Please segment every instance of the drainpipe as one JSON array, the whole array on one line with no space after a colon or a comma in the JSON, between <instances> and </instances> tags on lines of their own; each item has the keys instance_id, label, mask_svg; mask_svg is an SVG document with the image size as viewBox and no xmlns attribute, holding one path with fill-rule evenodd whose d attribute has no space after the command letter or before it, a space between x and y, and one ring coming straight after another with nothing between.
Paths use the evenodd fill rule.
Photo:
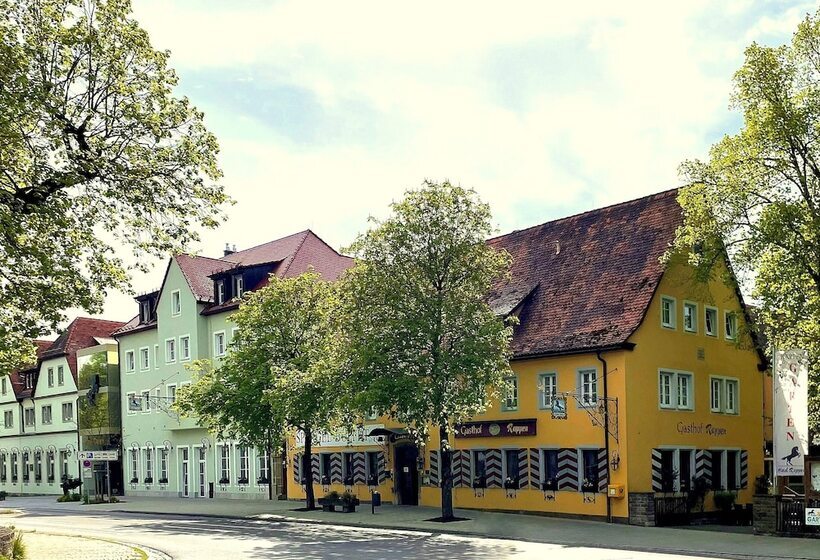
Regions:
<instances>
[{"instance_id":1,"label":"drainpipe","mask_svg":"<svg viewBox=\"0 0 820 560\"><path fill-rule=\"evenodd\" d=\"M608 370L608 365L606 361L601 355L601 351L597 351L596 355L598 359L602 364L603 386L604 408L603 418L604 428L604 437L607 465L607 480L611 483L610 455L609 436L609 425L608 394L608 384L607 380ZM611 499L607 490L606 501L606 515L608 524L612 522Z\"/></svg>"}]
</instances>

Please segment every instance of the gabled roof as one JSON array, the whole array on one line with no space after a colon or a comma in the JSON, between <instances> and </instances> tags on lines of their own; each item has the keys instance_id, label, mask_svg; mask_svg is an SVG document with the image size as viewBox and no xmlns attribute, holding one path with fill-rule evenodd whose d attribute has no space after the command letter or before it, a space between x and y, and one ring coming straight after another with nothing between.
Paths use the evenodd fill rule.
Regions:
<instances>
[{"instance_id":1,"label":"gabled roof","mask_svg":"<svg viewBox=\"0 0 820 560\"><path fill-rule=\"evenodd\" d=\"M123 327L125 323L118 321L113 321L83 317L77 317L69 325L58 337L49 348L44 351L40 357L40 361L62 356L66 357L71 372L76 382L77 376L77 361L76 352L81 349L99 345L97 338L101 337L110 338L112 333Z\"/></svg>"},{"instance_id":2,"label":"gabled roof","mask_svg":"<svg viewBox=\"0 0 820 560\"><path fill-rule=\"evenodd\" d=\"M35 373L41 357L46 350L51 347L54 341L44 340L33 340L36 347L36 353L37 359L34 363L25 365L18 370L12 371L9 375L10 382L14 391L16 398L21 399L30 397L34 389L26 389L23 378L23 374Z\"/></svg>"},{"instance_id":3,"label":"gabled roof","mask_svg":"<svg viewBox=\"0 0 820 560\"><path fill-rule=\"evenodd\" d=\"M504 308L521 304L518 315L520 323L515 329L512 347L515 358L543 355L578 352L623 346L641 323L664 271L660 259L673 241L676 229L682 222L681 209L676 200L677 188L649 196L538 225L488 240L491 247L508 250L513 259L510 281L496 287L494 300L502 302Z\"/></svg>"}]
</instances>

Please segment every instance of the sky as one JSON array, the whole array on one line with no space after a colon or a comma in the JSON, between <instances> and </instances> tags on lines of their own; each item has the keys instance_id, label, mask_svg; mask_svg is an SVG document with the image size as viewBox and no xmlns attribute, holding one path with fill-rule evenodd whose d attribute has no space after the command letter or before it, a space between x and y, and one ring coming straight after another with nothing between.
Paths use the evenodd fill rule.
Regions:
<instances>
[{"instance_id":1,"label":"sky","mask_svg":"<svg viewBox=\"0 0 820 560\"><path fill-rule=\"evenodd\" d=\"M219 140L224 188L237 203L227 209L228 221L216 230L202 232L202 242L191 251L218 257L227 242L242 249L308 228L339 250L367 227L367 216L386 217L390 203L426 179L445 180L472 188L491 206L498 234L681 185L677 166L685 159L706 157L710 144L742 127L742 117L730 108L731 77L743 62L743 50L753 41L774 46L788 41L801 18L817 9L815 2L744 0L665 2L595 1L479 2L296 1L133 0L135 17L148 32L155 48L168 50L180 80L178 90L204 112L206 124ZM103 316L126 321L137 313L131 294L113 293L107 298ZM134 275L135 292L159 288L166 263L158 261L150 273Z\"/></svg>"}]
</instances>

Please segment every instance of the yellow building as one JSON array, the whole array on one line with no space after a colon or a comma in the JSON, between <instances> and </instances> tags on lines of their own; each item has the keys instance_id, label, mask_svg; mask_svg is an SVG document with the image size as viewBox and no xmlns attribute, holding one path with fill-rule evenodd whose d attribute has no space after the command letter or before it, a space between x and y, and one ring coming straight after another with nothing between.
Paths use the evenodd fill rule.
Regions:
<instances>
[{"instance_id":1,"label":"yellow building","mask_svg":"<svg viewBox=\"0 0 820 560\"><path fill-rule=\"evenodd\" d=\"M506 379L502 399L472 421L453 428L454 507L591 517L640 524L655 524L655 506L679 507L694 486L708 487L703 508L712 510L715 491L734 492L737 503L752 503L751 481L763 471L763 398L765 361L745 327L747 315L737 289L718 280L700 284L682 258L664 266L661 261L682 218L673 190L517 231L488 241L495 248L508 250L513 258L511 282L499 288L491 304L498 312L519 317L513 343L512 377ZM364 501L375 487L385 500L400 504L440 505L438 434L418 448L398 425L376 418L367 420L350 441L324 437L314 449L312 459L313 483L319 496L327 489L354 491ZM289 455L289 497L303 496L308 477L301 474L299 441Z\"/></svg>"}]
</instances>

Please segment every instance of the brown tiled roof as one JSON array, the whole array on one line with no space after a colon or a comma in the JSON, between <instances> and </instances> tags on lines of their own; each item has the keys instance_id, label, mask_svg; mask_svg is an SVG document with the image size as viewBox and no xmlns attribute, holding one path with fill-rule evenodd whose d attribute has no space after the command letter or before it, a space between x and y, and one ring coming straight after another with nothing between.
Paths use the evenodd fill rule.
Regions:
<instances>
[{"instance_id":1,"label":"brown tiled roof","mask_svg":"<svg viewBox=\"0 0 820 560\"><path fill-rule=\"evenodd\" d=\"M75 318L53 343L40 357L41 360L65 356L76 383L77 367L77 361L76 352L81 349L98 345L94 337L111 337L113 333L123 327L125 323L118 321L113 321L83 317Z\"/></svg>"},{"instance_id":2,"label":"brown tiled roof","mask_svg":"<svg viewBox=\"0 0 820 560\"><path fill-rule=\"evenodd\" d=\"M516 327L512 347L515 357L520 357L587 351L624 345L641 323L664 270L660 259L671 243L682 218L676 189L546 223L491 239L488 243L494 248L507 250L513 258L510 282L496 287L494 301L518 307L520 324Z\"/></svg>"},{"instance_id":3,"label":"brown tiled roof","mask_svg":"<svg viewBox=\"0 0 820 560\"><path fill-rule=\"evenodd\" d=\"M52 346L53 341L37 339L33 341L36 347L36 352L37 360L33 363L22 367L18 370L12 371L9 375L10 382L14 390L15 396L20 400L31 396L33 389L26 389L22 374L27 374L36 372L39 361L44 352Z\"/></svg>"},{"instance_id":4,"label":"brown tiled roof","mask_svg":"<svg viewBox=\"0 0 820 560\"><path fill-rule=\"evenodd\" d=\"M233 268L236 264L224 260L184 254L174 256L186 280L198 302L213 302L213 281L208 277L212 274Z\"/></svg>"}]
</instances>

